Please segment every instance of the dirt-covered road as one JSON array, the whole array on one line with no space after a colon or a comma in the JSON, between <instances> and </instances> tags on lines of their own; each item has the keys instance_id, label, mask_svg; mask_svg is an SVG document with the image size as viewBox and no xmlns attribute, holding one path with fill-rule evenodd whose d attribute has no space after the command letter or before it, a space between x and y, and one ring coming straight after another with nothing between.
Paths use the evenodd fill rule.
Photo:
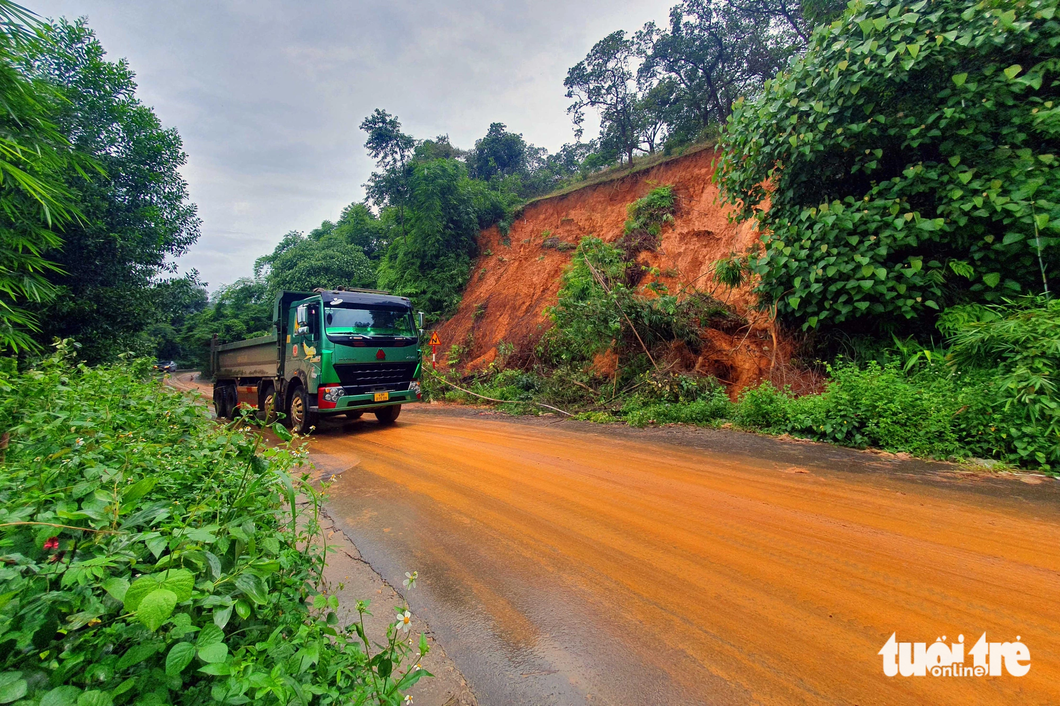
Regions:
<instances>
[{"instance_id":1,"label":"dirt-covered road","mask_svg":"<svg viewBox=\"0 0 1060 706\"><path fill-rule=\"evenodd\" d=\"M483 704L890 703L1060 703L1060 481L1038 476L1006 477L724 431L640 430L419 407L405 409L396 427L380 428L374 420L327 425L311 441L319 470L336 478L328 511L369 563L396 587L408 569L420 571L420 585L406 596L414 610L426 619ZM1022 641L1031 653L1031 670L1024 677L884 677L880 650L895 631L898 641L964 643L967 652L985 631L990 642Z\"/></svg>"}]
</instances>

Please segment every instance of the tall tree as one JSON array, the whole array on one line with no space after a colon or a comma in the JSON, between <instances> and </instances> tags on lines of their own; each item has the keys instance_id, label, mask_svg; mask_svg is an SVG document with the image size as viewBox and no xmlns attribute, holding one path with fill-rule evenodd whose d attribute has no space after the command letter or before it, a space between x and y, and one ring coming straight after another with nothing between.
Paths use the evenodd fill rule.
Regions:
<instances>
[{"instance_id":1,"label":"tall tree","mask_svg":"<svg viewBox=\"0 0 1060 706\"><path fill-rule=\"evenodd\" d=\"M365 186L369 200L381 209L389 205L397 209L399 225L402 237L406 238L405 211L409 194L409 162L417 145L415 139L401 131L401 124L397 117L379 108L361 122L360 129L369 134L364 146L381 171L373 173Z\"/></svg>"},{"instance_id":2,"label":"tall tree","mask_svg":"<svg viewBox=\"0 0 1060 706\"><path fill-rule=\"evenodd\" d=\"M691 139L707 125L723 123L731 112L733 102L742 95L755 95L767 79L788 63L788 59L805 46L807 27L796 6L790 9L784 0L746 0L746 7L721 0L685 0L671 8L669 28L661 29L649 22L634 38L644 59L637 74L642 85L671 84L670 101L664 107L671 132Z\"/></svg>"},{"instance_id":3,"label":"tall tree","mask_svg":"<svg viewBox=\"0 0 1060 706\"><path fill-rule=\"evenodd\" d=\"M634 152L641 147L643 122L640 107L641 99L632 64L636 55L634 42L620 29L595 44L585 58L569 70L564 85L567 90L566 96L574 102L567 108L575 125L578 138L582 135L586 108L594 108L600 113L602 141L612 144L618 151L626 156L628 164L632 165Z\"/></svg>"},{"instance_id":4,"label":"tall tree","mask_svg":"<svg viewBox=\"0 0 1060 706\"><path fill-rule=\"evenodd\" d=\"M40 322L30 308L55 299L55 288L49 279L59 273L59 267L46 256L62 244L56 229L68 224L78 215L74 195L65 183L68 172L86 174L84 167L91 168L90 163L74 153L69 142L55 123L52 114L56 98L50 86L25 73L24 59L27 54L43 51L37 33L41 26L32 14L8 0L0 0L0 101L4 105L0 115L0 351L19 352L37 348L33 335L40 332Z\"/></svg>"},{"instance_id":5,"label":"tall tree","mask_svg":"<svg viewBox=\"0 0 1060 706\"><path fill-rule=\"evenodd\" d=\"M164 128L152 110L137 99L134 75L125 60L107 61L103 48L83 19L73 23L62 20L46 29L47 43L29 54L29 69L41 80L53 83L62 98L53 104L56 126L80 152L93 156L105 172L82 175L70 169L67 176L67 188L76 191L83 218L66 225L63 236L65 244L48 252L62 269L47 276L61 295L41 308L42 338L74 337L80 341L82 355L94 362L149 341L140 336L153 321L151 289L156 276L174 269L170 259L185 252L199 237L199 220L179 170L187 161L177 130Z\"/></svg>"},{"instance_id":6,"label":"tall tree","mask_svg":"<svg viewBox=\"0 0 1060 706\"><path fill-rule=\"evenodd\" d=\"M486 135L475 143L475 149L470 152L467 159L469 175L473 178L488 181L497 176L510 176L527 172L527 156L528 147L522 135L508 131L503 123L496 122L491 124Z\"/></svg>"},{"instance_id":7,"label":"tall tree","mask_svg":"<svg viewBox=\"0 0 1060 706\"><path fill-rule=\"evenodd\" d=\"M269 298L282 290L311 291L316 288L371 287L375 285L375 273L372 264L358 246L350 244L334 231L338 229L333 226L325 232L320 229L314 232L321 234L307 238L301 232L293 231L287 234L272 254L258 259L255 264L255 278L266 280Z\"/></svg>"}]
</instances>

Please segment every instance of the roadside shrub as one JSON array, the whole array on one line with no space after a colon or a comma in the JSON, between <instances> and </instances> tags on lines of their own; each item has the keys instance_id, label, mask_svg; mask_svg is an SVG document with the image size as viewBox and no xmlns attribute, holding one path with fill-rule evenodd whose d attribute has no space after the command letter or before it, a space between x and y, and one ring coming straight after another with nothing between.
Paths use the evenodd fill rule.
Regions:
<instances>
[{"instance_id":1,"label":"roadside shrub","mask_svg":"<svg viewBox=\"0 0 1060 706\"><path fill-rule=\"evenodd\" d=\"M678 402L654 403L643 406L639 404L631 404L623 409L627 423L635 427L643 427L650 423L660 424L681 423L703 426L716 426L726 420L731 415L732 403L723 395L693 400L689 402Z\"/></svg>"},{"instance_id":2,"label":"roadside shrub","mask_svg":"<svg viewBox=\"0 0 1060 706\"><path fill-rule=\"evenodd\" d=\"M733 411L733 421L739 426L752 430L782 432L787 431L789 408L793 398L784 391L777 390L770 382L766 381L756 388L750 388L744 391Z\"/></svg>"},{"instance_id":3,"label":"roadside shrub","mask_svg":"<svg viewBox=\"0 0 1060 706\"><path fill-rule=\"evenodd\" d=\"M1060 364L1060 301L1041 298L1027 298L1002 305L952 307L941 317L939 327L950 336L951 360L967 369L985 368L997 372L995 398L1003 405L1006 419L1005 435L1009 452L1025 463L1055 466L1060 465L1060 397L1057 387Z\"/></svg>"},{"instance_id":4,"label":"roadside shrub","mask_svg":"<svg viewBox=\"0 0 1060 706\"><path fill-rule=\"evenodd\" d=\"M0 701L33 704L181 704L395 703L422 672L400 670L401 661L415 653L392 624L378 654L358 621L346 629L339 624L337 599L316 591L325 562L315 511L320 499L306 480L291 477L306 457L281 426L275 432L289 441L270 447L254 431L215 424L203 406L147 375L149 362L127 360L116 366L92 368L68 362L63 344L58 353L22 373L7 365L0 372L0 431L4 439L0 499ZM309 511L298 508L298 495L309 500Z\"/></svg>"}]
</instances>

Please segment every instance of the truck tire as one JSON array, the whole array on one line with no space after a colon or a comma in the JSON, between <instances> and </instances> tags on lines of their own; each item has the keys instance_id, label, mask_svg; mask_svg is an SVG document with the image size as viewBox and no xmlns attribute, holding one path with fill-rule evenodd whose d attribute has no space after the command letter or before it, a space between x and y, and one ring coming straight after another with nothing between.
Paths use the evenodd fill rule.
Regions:
<instances>
[{"instance_id":1,"label":"truck tire","mask_svg":"<svg viewBox=\"0 0 1060 706\"><path fill-rule=\"evenodd\" d=\"M401 411L401 405L394 405L380 409L374 413L380 424L387 425L394 423Z\"/></svg>"},{"instance_id":2,"label":"truck tire","mask_svg":"<svg viewBox=\"0 0 1060 706\"><path fill-rule=\"evenodd\" d=\"M346 417L351 420L360 419L364 414L363 410L354 411L346 412Z\"/></svg>"},{"instance_id":3,"label":"truck tire","mask_svg":"<svg viewBox=\"0 0 1060 706\"><path fill-rule=\"evenodd\" d=\"M278 407L276 397L275 388L272 384L268 384L261 397L262 401L259 418L267 424L271 424L275 422L277 418Z\"/></svg>"},{"instance_id":4,"label":"truck tire","mask_svg":"<svg viewBox=\"0 0 1060 706\"><path fill-rule=\"evenodd\" d=\"M291 392L287 407L287 416L291 430L301 434L308 434L311 428L317 425L317 415L310 411L310 401L309 396L303 385L297 384Z\"/></svg>"},{"instance_id":5,"label":"truck tire","mask_svg":"<svg viewBox=\"0 0 1060 706\"><path fill-rule=\"evenodd\" d=\"M229 384L215 385L214 392L214 399L215 411L218 419L234 420L237 403L237 395L234 386Z\"/></svg>"}]
</instances>

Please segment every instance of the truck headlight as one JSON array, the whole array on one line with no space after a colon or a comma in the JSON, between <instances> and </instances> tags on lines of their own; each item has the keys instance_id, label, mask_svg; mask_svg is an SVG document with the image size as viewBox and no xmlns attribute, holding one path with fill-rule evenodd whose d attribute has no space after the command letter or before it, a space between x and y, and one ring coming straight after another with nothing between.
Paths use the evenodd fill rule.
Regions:
<instances>
[{"instance_id":1,"label":"truck headlight","mask_svg":"<svg viewBox=\"0 0 1060 706\"><path fill-rule=\"evenodd\" d=\"M412 381L409 386L409 390L414 393L417 399L422 399L422 390L421 385L419 381Z\"/></svg>"},{"instance_id":2,"label":"truck headlight","mask_svg":"<svg viewBox=\"0 0 1060 706\"><path fill-rule=\"evenodd\" d=\"M344 390L342 386L326 387L323 397L324 400L331 403L337 403L340 398L344 395Z\"/></svg>"}]
</instances>

